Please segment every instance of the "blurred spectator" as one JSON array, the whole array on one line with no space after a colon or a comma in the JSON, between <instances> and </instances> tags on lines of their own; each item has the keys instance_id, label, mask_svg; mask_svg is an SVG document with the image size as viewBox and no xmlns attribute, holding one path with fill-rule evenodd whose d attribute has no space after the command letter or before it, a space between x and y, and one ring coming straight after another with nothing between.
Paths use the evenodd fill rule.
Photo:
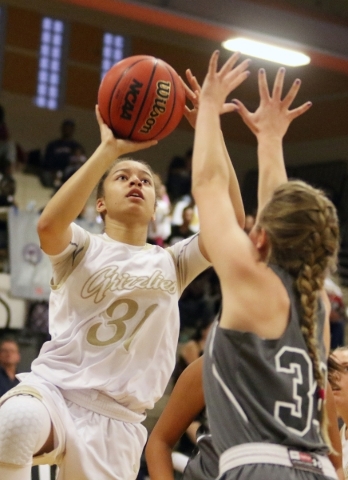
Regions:
<instances>
[{"instance_id":1,"label":"blurred spectator","mask_svg":"<svg viewBox=\"0 0 348 480\"><path fill-rule=\"evenodd\" d=\"M178 349L178 357L174 371L172 377L175 384L181 374L187 366L198 358L203 354L206 342L214 317L210 317L199 323L195 331L188 341L180 345Z\"/></svg>"},{"instance_id":2,"label":"blurred spectator","mask_svg":"<svg viewBox=\"0 0 348 480\"><path fill-rule=\"evenodd\" d=\"M333 392L337 414L338 418L342 421L340 433L342 448L342 460L345 478L348 479L348 432L347 428L348 422L348 346L340 347L331 352L328 363L328 378Z\"/></svg>"},{"instance_id":3,"label":"blurred spectator","mask_svg":"<svg viewBox=\"0 0 348 480\"><path fill-rule=\"evenodd\" d=\"M17 368L20 361L20 355L18 343L13 339L5 338L0 341L0 397L3 395L9 390L14 387L19 383L18 379L16 378Z\"/></svg>"},{"instance_id":4,"label":"blurred spectator","mask_svg":"<svg viewBox=\"0 0 348 480\"><path fill-rule=\"evenodd\" d=\"M156 203L155 218L149 225L147 242L153 244L164 246L164 240L168 238L171 233L171 216L170 218L171 203L165 187L160 176L155 173L154 178L156 193Z\"/></svg>"},{"instance_id":5,"label":"blurred spectator","mask_svg":"<svg viewBox=\"0 0 348 480\"><path fill-rule=\"evenodd\" d=\"M65 183L86 161L88 159L82 146L80 146L73 150L68 163L64 170L60 170L58 171L54 180L54 186L55 190L58 190L64 182Z\"/></svg>"},{"instance_id":6,"label":"blurred spectator","mask_svg":"<svg viewBox=\"0 0 348 480\"><path fill-rule=\"evenodd\" d=\"M192 148L186 152L185 157L177 156L173 157L169 165L167 175L167 181L166 185L169 196L172 203L179 199L181 197L185 195L190 194L191 188L191 179L192 171L191 173L192 157Z\"/></svg>"},{"instance_id":7,"label":"blurred spectator","mask_svg":"<svg viewBox=\"0 0 348 480\"><path fill-rule=\"evenodd\" d=\"M324 286L329 298L331 304L330 321L331 345L331 350L344 345L345 341L345 328L346 318L345 305L343 299L343 293L341 289L331 278L327 277L324 282Z\"/></svg>"},{"instance_id":8,"label":"blurred spectator","mask_svg":"<svg viewBox=\"0 0 348 480\"><path fill-rule=\"evenodd\" d=\"M16 151L16 146L14 142L10 138L10 134L7 127L5 119L5 112L4 107L0 104L0 156L6 160L13 166L16 162L17 158Z\"/></svg>"},{"instance_id":9,"label":"blurred spectator","mask_svg":"<svg viewBox=\"0 0 348 480\"><path fill-rule=\"evenodd\" d=\"M69 166L72 159L75 155L81 156L78 152L84 152L83 147L74 139L75 129L75 122L70 119L65 119L61 125L61 137L48 143L46 147L45 153L42 166L41 179L44 186L50 187L54 186L55 181L61 183L64 171Z\"/></svg>"},{"instance_id":10,"label":"blurred spectator","mask_svg":"<svg viewBox=\"0 0 348 480\"><path fill-rule=\"evenodd\" d=\"M192 330L196 330L200 324L206 324L214 315L214 305L209 295L209 288L210 290L209 279L210 274L209 271L205 271L195 278L185 289L179 301L180 320L181 340L189 334L189 338L192 335Z\"/></svg>"},{"instance_id":11,"label":"blurred spectator","mask_svg":"<svg viewBox=\"0 0 348 480\"><path fill-rule=\"evenodd\" d=\"M16 167L18 161L19 162L24 163L26 158L25 153L19 144L15 143L11 138L5 119L5 112L4 107L0 104L0 156L9 162L12 167Z\"/></svg>"},{"instance_id":12,"label":"blurred spectator","mask_svg":"<svg viewBox=\"0 0 348 480\"><path fill-rule=\"evenodd\" d=\"M37 336L39 343L39 349L41 348L42 344L46 341L50 339L49 330L49 305L47 300L41 300L39 301L32 301L30 304L26 324L26 328L32 335L33 333Z\"/></svg>"},{"instance_id":13,"label":"blurred spectator","mask_svg":"<svg viewBox=\"0 0 348 480\"><path fill-rule=\"evenodd\" d=\"M194 201L191 195L187 194L179 198L173 206L171 220L172 227L178 225L182 225L183 213L184 208L189 206L193 208L193 215L192 220L190 226L191 230L195 233L199 231L199 224L198 211Z\"/></svg>"},{"instance_id":14,"label":"blurred spectator","mask_svg":"<svg viewBox=\"0 0 348 480\"><path fill-rule=\"evenodd\" d=\"M179 225L171 225L171 235L167 238L166 243L170 246L186 238L187 238L195 233L191 228L191 224L194 216L194 207L189 205L184 208L182 212L182 223Z\"/></svg>"},{"instance_id":15,"label":"blurred spectator","mask_svg":"<svg viewBox=\"0 0 348 480\"><path fill-rule=\"evenodd\" d=\"M4 154L0 154L0 206L10 206L15 204L16 182L12 174L13 167L9 160L5 156Z\"/></svg>"}]
</instances>

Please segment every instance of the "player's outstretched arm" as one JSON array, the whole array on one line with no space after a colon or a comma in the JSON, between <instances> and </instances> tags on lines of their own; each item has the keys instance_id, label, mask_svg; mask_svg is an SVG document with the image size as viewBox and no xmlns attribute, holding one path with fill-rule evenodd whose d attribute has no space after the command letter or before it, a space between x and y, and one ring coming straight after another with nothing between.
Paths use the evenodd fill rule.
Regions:
<instances>
[{"instance_id":1,"label":"player's outstretched arm","mask_svg":"<svg viewBox=\"0 0 348 480\"><path fill-rule=\"evenodd\" d=\"M171 456L172 451L175 445L184 433L197 416L205 407L202 382L202 373L203 357L201 357L188 366L180 376L173 390L168 402L150 435L146 448L146 460L151 480L174 480L173 466Z\"/></svg>"},{"instance_id":2,"label":"player's outstretched arm","mask_svg":"<svg viewBox=\"0 0 348 480\"><path fill-rule=\"evenodd\" d=\"M222 131L220 129L220 137L221 145L229 174L229 189L230 197L239 225L244 229L245 219L245 213L238 180L230 157L227 149ZM185 105L185 116L192 127L195 128L199 104L199 97L201 89L196 77L192 73L190 69L186 69L186 75L189 86L184 83L187 99L192 103L192 109ZM236 111L237 106L229 101L223 104L220 114Z\"/></svg>"},{"instance_id":3,"label":"player's outstretched arm","mask_svg":"<svg viewBox=\"0 0 348 480\"><path fill-rule=\"evenodd\" d=\"M41 215L37 226L41 247L47 254L54 255L63 251L69 243L71 238L71 232L70 225L78 216L81 212L99 180L105 172L117 158L125 154L129 153L155 145L158 141L138 142L138 143L115 138L112 132L102 120L98 107L96 107L96 114L100 130L101 139L101 143L92 155L73 176L68 179L51 199L47 204Z\"/></svg>"},{"instance_id":4,"label":"player's outstretched arm","mask_svg":"<svg viewBox=\"0 0 348 480\"><path fill-rule=\"evenodd\" d=\"M300 89L301 81L296 79L286 95L282 98L285 73L285 69L283 67L278 70L274 83L272 93L270 93L266 77L266 73L264 69L260 69L258 75L258 80L260 100L260 104L256 111L252 113L244 106L242 102L236 99L232 101L238 106L237 111L240 115L245 123L256 137L258 142L259 183L258 188L258 212L261 212L264 206L271 197L273 192L278 186L287 181L287 175L284 162L283 149L283 139L290 125L293 120L307 111L312 106L311 102L307 102L298 107L291 110L290 109Z\"/></svg>"}]
</instances>

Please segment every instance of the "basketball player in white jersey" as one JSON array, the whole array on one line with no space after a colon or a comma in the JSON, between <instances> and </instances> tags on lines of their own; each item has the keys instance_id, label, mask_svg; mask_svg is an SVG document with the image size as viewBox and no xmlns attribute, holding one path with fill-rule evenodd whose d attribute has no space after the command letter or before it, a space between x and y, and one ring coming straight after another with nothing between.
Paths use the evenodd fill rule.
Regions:
<instances>
[{"instance_id":1,"label":"basketball player in white jersey","mask_svg":"<svg viewBox=\"0 0 348 480\"><path fill-rule=\"evenodd\" d=\"M163 394L174 367L179 329L178 298L189 282L210 265L198 234L167 249L146 244L147 229L155 210L155 191L152 172L147 164L127 159L114 162L115 158L154 145L155 141L139 144L114 138L111 130L105 125L96 109L101 135L101 143L89 160L64 184L46 206L38 222L38 231L42 249L50 257L53 268L50 302L50 331L52 339L44 345L29 374L20 375L21 384L1 398L0 419L0 477L9 480L29 480L31 463L58 464L58 480L135 480L139 468L140 458L146 439L146 429L141 425L146 413ZM105 223L105 234L92 235L73 223L83 208L98 181L97 208ZM226 150L223 145L227 168L230 173L229 191L242 226L244 222L244 212L237 180Z\"/></svg>"}]
</instances>

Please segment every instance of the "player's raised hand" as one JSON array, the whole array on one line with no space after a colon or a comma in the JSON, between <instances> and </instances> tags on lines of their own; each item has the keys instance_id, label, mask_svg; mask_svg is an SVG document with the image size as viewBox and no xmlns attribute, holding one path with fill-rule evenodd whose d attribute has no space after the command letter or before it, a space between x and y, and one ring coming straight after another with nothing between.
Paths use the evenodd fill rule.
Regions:
<instances>
[{"instance_id":1,"label":"player's raised hand","mask_svg":"<svg viewBox=\"0 0 348 480\"><path fill-rule=\"evenodd\" d=\"M189 86L182 80L185 90L187 98L193 106L191 108L185 105L185 109L184 114L186 118L192 127L195 128L197 116L199 105L199 98L201 90L201 87L196 78L192 73L190 69L186 69L186 76ZM223 104L222 109L220 113L222 114L235 111L238 108L236 104L229 102Z\"/></svg>"},{"instance_id":2,"label":"player's raised hand","mask_svg":"<svg viewBox=\"0 0 348 480\"><path fill-rule=\"evenodd\" d=\"M240 57L240 53L234 53L218 71L218 65L219 51L215 51L211 56L207 74L204 80L200 94L200 102L204 101L216 106L221 113L227 96L243 82L248 78L250 72L247 70L250 63L249 58L236 66L237 62Z\"/></svg>"},{"instance_id":3,"label":"player's raised hand","mask_svg":"<svg viewBox=\"0 0 348 480\"><path fill-rule=\"evenodd\" d=\"M101 143L109 149L115 149L115 158L122 155L144 149L148 148L157 144L159 142L156 140L152 140L141 142L134 142L134 141L117 138L114 135L114 134L104 121L100 113L98 105L97 104L95 108L96 116L100 129Z\"/></svg>"},{"instance_id":4,"label":"player's raised hand","mask_svg":"<svg viewBox=\"0 0 348 480\"><path fill-rule=\"evenodd\" d=\"M271 95L269 89L265 69L260 69L258 75L258 80L260 100L260 104L255 112L250 112L240 100L234 99L233 101L238 107L238 112L247 126L256 136L263 135L268 135L283 138L293 120L304 113L311 107L312 103L307 102L298 107L291 110L289 110L296 97L300 88L301 83L300 79L296 79L283 99L282 98L285 73L285 68L281 67L278 71L274 83Z\"/></svg>"}]
</instances>

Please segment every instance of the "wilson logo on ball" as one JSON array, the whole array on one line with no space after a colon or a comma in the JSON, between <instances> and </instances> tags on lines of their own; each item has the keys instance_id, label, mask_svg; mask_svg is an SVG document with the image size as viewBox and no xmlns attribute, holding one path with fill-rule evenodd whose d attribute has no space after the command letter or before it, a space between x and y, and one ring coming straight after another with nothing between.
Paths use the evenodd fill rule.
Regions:
<instances>
[{"instance_id":1,"label":"wilson logo on ball","mask_svg":"<svg viewBox=\"0 0 348 480\"><path fill-rule=\"evenodd\" d=\"M122 106L122 111L121 118L128 120L132 120L132 113L134 110L134 106L140 93L141 86L142 88L144 84L140 82L135 79L133 79L133 83L131 84L127 93L126 94L125 98L124 103Z\"/></svg>"},{"instance_id":2,"label":"wilson logo on ball","mask_svg":"<svg viewBox=\"0 0 348 480\"><path fill-rule=\"evenodd\" d=\"M166 112L166 106L168 97L169 98L171 90L171 82L162 81L157 82L157 87L156 91L157 95L156 97L149 116L146 120L145 123L138 132L148 134L156 122L156 117Z\"/></svg>"},{"instance_id":3,"label":"wilson logo on ball","mask_svg":"<svg viewBox=\"0 0 348 480\"><path fill-rule=\"evenodd\" d=\"M145 141L153 139L159 140L165 137L175 129L183 117L186 99L184 85L177 73L171 66L162 60L149 55L136 55L124 59L112 66L105 75L99 87L98 94L98 104L100 113L105 123L109 126L116 138L129 139L135 141Z\"/></svg>"}]
</instances>

